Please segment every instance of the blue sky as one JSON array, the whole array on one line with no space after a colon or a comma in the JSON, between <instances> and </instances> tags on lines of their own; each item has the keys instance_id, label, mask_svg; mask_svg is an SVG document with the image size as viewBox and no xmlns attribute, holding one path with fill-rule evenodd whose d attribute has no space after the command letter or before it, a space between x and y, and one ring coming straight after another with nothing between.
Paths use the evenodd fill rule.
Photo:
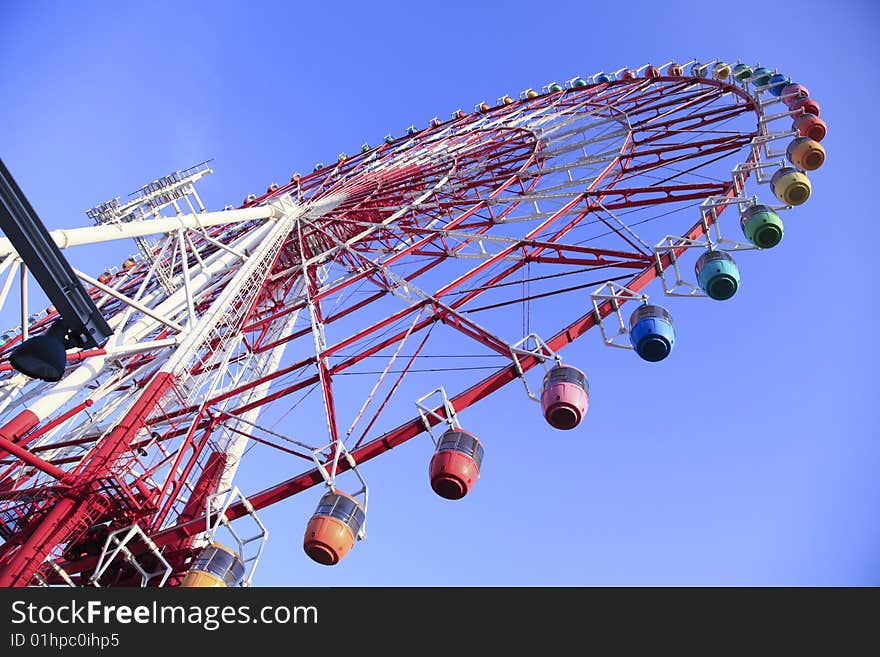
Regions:
<instances>
[{"instance_id":1,"label":"blue sky","mask_svg":"<svg viewBox=\"0 0 880 657\"><path fill-rule=\"evenodd\" d=\"M874 422L876 354L871 333L878 320L871 246L878 237L873 202L878 141L872 120L880 101L878 78L880 11L869 1L778 3L742 2L714 7L686 2L608 4L597 10L577 2L313 3L280 2L70 3L0 1L0 153L49 228L89 225L83 210L169 172L212 157L215 171L199 188L210 209L221 209L336 154L474 103L581 74L678 59L740 59L778 68L809 87L829 125L828 162L812 176L814 192L808 203L787 214L785 240L771 252L742 258L743 287L730 302L670 301L679 336L672 357L653 367L630 353L603 348L597 334L587 334L564 354L591 376L592 409L577 432L549 431L535 407L511 417L523 394L514 384L467 411L468 427L486 440L486 468L472 496L454 504L435 498L425 482L430 443L416 439L363 468L372 488L368 538L334 569L312 564L301 551L302 530L319 496L314 489L261 513L272 534L254 584L296 586L389 585L880 585L880 454ZM78 266L98 274L97 261L116 265L135 247L112 245L68 256ZM240 486L248 492L286 477L262 465L241 471Z\"/></svg>"}]
</instances>

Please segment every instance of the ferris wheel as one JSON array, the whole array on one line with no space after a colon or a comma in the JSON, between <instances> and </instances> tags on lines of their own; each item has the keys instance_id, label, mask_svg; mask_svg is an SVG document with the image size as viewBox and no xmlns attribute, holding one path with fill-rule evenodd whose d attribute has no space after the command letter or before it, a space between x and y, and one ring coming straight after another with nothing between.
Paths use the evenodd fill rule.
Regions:
<instances>
[{"instance_id":1,"label":"ferris wheel","mask_svg":"<svg viewBox=\"0 0 880 657\"><path fill-rule=\"evenodd\" d=\"M809 173L823 165L826 126L807 88L773 69L737 63L691 61L580 76L484 101L329 160L222 211L207 211L194 185L212 170L207 162L153 181L127 201L112 200L88 211L95 225L51 233L61 249L131 238L138 250L116 268L76 273L113 332L98 348L68 348L54 308L28 309L25 267L8 240L0 240L0 304L20 303L21 324L3 333L0 347L0 585L249 586L268 535L259 510L314 488L316 511L304 520L303 552L317 562L333 566L366 536L370 485L359 466L420 435L435 442L425 481L443 499L461 499L476 485L493 438L468 431L470 407L511 382L536 403L516 412L542 412L550 430L569 431L588 421L589 387L586 372L563 358L565 346L592 330L597 341L650 364L669 357L676 343L673 317L665 298L730 299L741 284L735 253L772 250L783 238L782 213L809 200ZM266 471L261 490L240 492L234 476L253 449L270 451L285 461L284 476ZM323 417L322 432L301 435L295 417Z\"/></svg>"}]
</instances>

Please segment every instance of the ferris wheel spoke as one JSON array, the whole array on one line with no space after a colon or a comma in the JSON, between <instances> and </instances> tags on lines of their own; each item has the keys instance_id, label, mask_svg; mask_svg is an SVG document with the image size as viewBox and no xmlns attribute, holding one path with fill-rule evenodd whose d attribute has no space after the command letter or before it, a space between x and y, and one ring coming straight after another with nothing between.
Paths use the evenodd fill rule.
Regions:
<instances>
[{"instance_id":1,"label":"ferris wheel spoke","mask_svg":"<svg viewBox=\"0 0 880 657\"><path fill-rule=\"evenodd\" d=\"M439 295L432 295L416 286L413 282L398 275L389 268L374 261L359 253L351 247L347 247L350 253L358 257L363 266L379 274L382 278L376 279L370 279L385 290L393 293L398 289L403 290L402 298L409 303L414 303L419 300L431 308L435 317L446 324L477 340L490 348L505 354L509 353L509 348L505 342L482 327L465 318L453 308L439 300ZM322 377L322 385L330 388L329 377ZM323 350L318 355L319 368L323 360ZM326 350L326 341L321 344ZM333 441L337 440L334 434ZM404 337L409 337L407 332Z\"/></svg>"}]
</instances>

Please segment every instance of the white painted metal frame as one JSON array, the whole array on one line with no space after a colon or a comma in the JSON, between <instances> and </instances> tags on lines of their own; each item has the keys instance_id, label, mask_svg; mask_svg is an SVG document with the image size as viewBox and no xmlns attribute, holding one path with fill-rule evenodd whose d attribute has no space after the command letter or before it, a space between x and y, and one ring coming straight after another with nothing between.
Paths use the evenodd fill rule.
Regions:
<instances>
[{"instance_id":1,"label":"white painted metal frame","mask_svg":"<svg viewBox=\"0 0 880 657\"><path fill-rule=\"evenodd\" d=\"M519 356L530 356L538 359L543 367L545 372L549 371L546 361L554 361L556 365L560 365L562 361L561 355L551 349L543 339L536 333L530 333L522 339L511 346L511 354L519 377L522 381L528 398L536 402L540 402L540 398L533 393L528 384L527 379L520 363ZM528 346L530 342L535 346L531 348Z\"/></svg>"},{"instance_id":2,"label":"white painted metal frame","mask_svg":"<svg viewBox=\"0 0 880 657\"><path fill-rule=\"evenodd\" d=\"M354 473L360 484L360 488L348 494L352 497L362 496L363 500L364 521L357 535L357 540L364 540L367 536L366 527L369 497L369 490L365 479L361 473L354 458L345 446L342 440L337 440L313 450L312 457L316 468L322 477L328 490L335 491L339 460L344 457L350 471ZM322 456L327 450L331 450L332 456L329 471Z\"/></svg>"},{"instance_id":3,"label":"white painted metal frame","mask_svg":"<svg viewBox=\"0 0 880 657\"><path fill-rule=\"evenodd\" d=\"M436 419L439 423L444 423L448 426L450 430L456 430L461 428L455 409L444 388L441 386L417 399L415 402L420 417L428 435L430 437L436 448L439 444L439 438L434 435L429 417ZM424 401L439 395L441 400L441 404L437 409L425 405ZM445 412L445 416L437 412L439 408L443 408Z\"/></svg>"},{"instance_id":4,"label":"white painted metal frame","mask_svg":"<svg viewBox=\"0 0 880 657\"><path fill-rule=\"evenodd\" d=\"M96 587L100 586L100 578L112 562L121 554L123 559L138 571L142 579L141 586L146 587L151 579L160 576L159 587L163 586L172 572L172 568L152 539L136 524L112 532L107 537L94 572L89 579L89 584ZM161 568L154 571L147 571L127 546L133 539L138 539L144 543L148 553L156 559Z\"/></svg>"},{"instance_id":5,"label":"white painted metal frame","mask_svg":"<svg viewBox=\"0 0 880 657\"><path fill-rule=\"evenodd\" d=\"M269 531L260 519L250 502L236 486L229 490L221 491L208 498L206 505L206 525L205 542L209 543L216 538L221 528L225 528L233 538L236 544L236 552L246 568L246 572L240 583L240 587L248 587L252 586L252 580L269 535ZM228 509L234 501L239 501L245 508L248 516L257 526L259 532L246 538L240 536L226 516ZM254 555L246 556L249 545L257 541ZM241 518L237 524L241 525Z\"/></svg>"},{"instance_id":6,"label":"white painted metal frame","mask_svg":"<svg viewBox=\"0 0 880 657\"><path fill-rule=\"evenodd\" d=\"M621 300L640 300L646 304L649 296L644 293L638 293L614 282L607 282L591 294L591 298L596 325L598 326L604 342L607 346L626 349L634 349L630 343L620 344L620 337L629 335L629 331L620 310ZM604 325L604 321L599 310L599 301L608 301L612 304L613 313L617 320L618 326L616 332L610 334Z\"/></svg>"}]
</instances>

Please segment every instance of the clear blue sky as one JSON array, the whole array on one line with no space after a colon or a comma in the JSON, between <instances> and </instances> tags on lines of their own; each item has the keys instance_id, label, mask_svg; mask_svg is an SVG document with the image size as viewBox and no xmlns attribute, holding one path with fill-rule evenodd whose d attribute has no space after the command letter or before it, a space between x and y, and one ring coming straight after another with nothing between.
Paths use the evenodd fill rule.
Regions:
<instances>
[{"instance_id":1,"label":"clear blue sky","mask_svg":"<svg viewBox=\"0 0 880 657\"><path fill-rule=\"evenodd\" d=\"M872 332L879 326L875 283L877 130L880 10L870 2L625 3L554 2L311 3L279 2L0 2L0 153L50 229L89 224L83 210L173 170L213 157L216 172L199 189L214 210L347 150L483 100L600 70L698 57L757 62L778 68L809 87L829 124L827 164L813 176L814 198L786 216L786 239L772 252L742 259L743 287L731 302L667 302L676 317L679 338L671 358L652 368L628 352L606 349L592 332L567 350L566 359L587 369L592 385L592 408L580 430L563 433L550 431L515 383L467 412L468 426L486 441L485 471L472 496L454 504L436 498L426 484L429 443L417 439L364 467L372 489L368 538L334 569L315 565L301 551L302 532L319 494L314 489L261 513L272 532L256 585L880 585L880 445L875 424L877 355ZM285 478L284 463L276 461L244 466L239 483L246 492ZM93 273L124 258L134 245L72 254L71 261Z\"/></svg>"}]
</instances>

